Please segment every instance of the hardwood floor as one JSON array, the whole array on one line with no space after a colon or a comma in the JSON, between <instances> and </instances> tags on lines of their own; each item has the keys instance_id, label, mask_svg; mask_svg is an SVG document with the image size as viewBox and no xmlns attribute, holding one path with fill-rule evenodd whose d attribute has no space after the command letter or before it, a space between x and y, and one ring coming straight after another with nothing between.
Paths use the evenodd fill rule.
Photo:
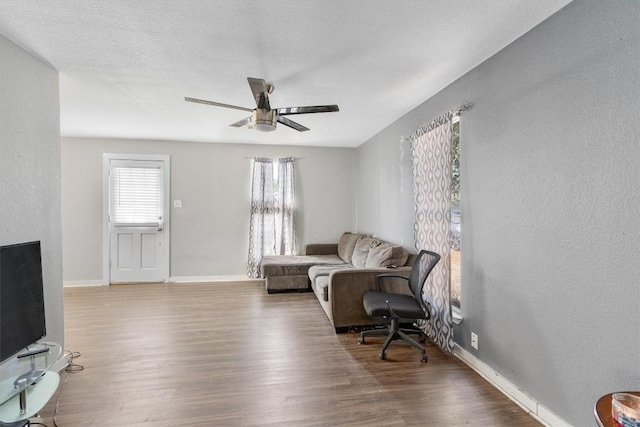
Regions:
<instances>
[{"instance_id":1,"label":"hardwood floor","mask_svg":"<svg viewBox=\"0 0 640 427\"><path fill-rule=\"evenodd\" d=\"M398 342L389 347L387 362L378 358L382 339L372 338L364 345L358 345L356 332L336 335L312 293L266 294L262 282L236 282L231 283L127 285L106 287L65 289L66 349L83 354L73 362L84 365L85 370L74 374L62 373L61 382L68 381L42 412L44 422L51 426L56 400L59 396L57 423L60 427L101 426L431 426L540 426L537 422L454 357L445 355L432 345L428 347L429 363L422 363L418 352Z\"/></svg>"}]
</instances>

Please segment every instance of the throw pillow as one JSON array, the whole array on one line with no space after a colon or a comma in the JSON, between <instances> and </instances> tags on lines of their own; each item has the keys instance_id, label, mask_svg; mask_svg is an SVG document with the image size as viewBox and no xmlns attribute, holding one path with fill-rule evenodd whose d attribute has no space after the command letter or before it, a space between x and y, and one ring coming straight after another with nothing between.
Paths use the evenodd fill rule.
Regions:
<instances>
[{"instance_id":1,"label":"throw pillow","mask_svg":"<svg viewBox=\"0 0 640 427\"><path fill-rule=\"evenodd\" d=\"M382 244L369 250L365 265L366 268L376 268L385 267L393 265L397 266L401 266L405 265L409 255L407 250L400 246L386 244Z\"/></svg>"},{"instance_id":2,"label":"throw pillow","mask_svg":"<svg viewBox=\"0 0 640 427\"><path fill-rule=\"evenodd\" d=\"M347 263L351 263L356 243L362 236L362 235L345 232L341 237L338 244L338 254L341 259Z\"/></svg>"},{"instance_id":3,"label":"throw pillow","mask_svg":"<svg viewBox=\"0 0 640 427\"><path fill-rule=\"evenodd\" d=\"M369 237L363 236L356 243L352 258L352 266L359 268L365 268L368 255L371 248L378 246L383 243L379 240Z\"/></svg>"}]
</instances>

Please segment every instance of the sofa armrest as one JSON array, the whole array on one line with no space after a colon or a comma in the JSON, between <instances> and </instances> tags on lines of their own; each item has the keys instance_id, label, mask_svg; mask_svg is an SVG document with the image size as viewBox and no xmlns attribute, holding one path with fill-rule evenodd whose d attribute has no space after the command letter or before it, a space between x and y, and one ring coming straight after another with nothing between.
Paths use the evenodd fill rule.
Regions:
<instances>
[{"instance_id":1,"label":"sofa armrest","mask_svg":"<svg viewBox=\"0 0 640 427\"><path fill-rule=\"evenodd\" d=\"M354 269L340 270L332 272L329 277L328 295L333 315L334 326L354 325L363 324L363 320L367 320L368 316L364 310L362 299L366 292L378 290L377 275L391 273L389 268L371 268L369 269ZM389 292L408 293L409 289L404 279L385 279L384 290ZM412 267L399 267L391 270L394 275L409 276Z\"/></svg>"},{"instance_id":2,"label":"sofa armrest","mask_svg":"<svg viewBox=\"0 0 640 427\"><path fill-rule=\"evenodd\" d=\"M336 297L343 298L350 298L354 295L360 296L360 302L362 302L361 297L369 290L379 290L377 285L378 275L386 276L389 278L383 281L383 290L388 292L403 293L410 292L406 280L409 276L411 272L411 267L404 266L392 269L384 268L345 269L331 272L329 284L329 292L333 290ZM393 277L397 277L394 281ZM393 273L389 274L391 270ZM361 295L359 291L362 291Z\"/></svg>"},{"instance_id":3,"label":"sofa armrest","mask_svg":"<svg viewBox=\"0 0 640 427\"><path fill-rule=\"evenodd\" d=\"M304 255L338 255L338 244L334 243L324 244L315 243L313 244L307 244L304 249Z\"/></svg>"}]
</instances>

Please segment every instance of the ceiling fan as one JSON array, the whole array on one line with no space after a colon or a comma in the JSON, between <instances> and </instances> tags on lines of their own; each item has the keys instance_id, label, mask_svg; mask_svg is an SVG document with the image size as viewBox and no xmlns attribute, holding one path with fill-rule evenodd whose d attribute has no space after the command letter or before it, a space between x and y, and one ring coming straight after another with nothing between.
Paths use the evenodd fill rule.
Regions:
<instances>
[{"instance_id":1,"label":"ceiling fan","mask_svg":"<svg viewBox=\"0 0 640 427\"><path fill-rule=\"evenodd\" d=\"M232 105L194 98L186 97L184 101L235 109L245 111L252 112L252 115L230 125L230 126L239 127L246 125L260 131L266 132L275 130L277 122L301 132L307 131L310 129L284 116L290 115L314 113L335 112L340 111L337 105L308 106L296 107L276 108L272 109L269 100L269 96L273 91L275 87L271 84L267 83L262 79L248 77L247 79L256 102L256 108L253 109Z\"/></svg>"}]
</instances>

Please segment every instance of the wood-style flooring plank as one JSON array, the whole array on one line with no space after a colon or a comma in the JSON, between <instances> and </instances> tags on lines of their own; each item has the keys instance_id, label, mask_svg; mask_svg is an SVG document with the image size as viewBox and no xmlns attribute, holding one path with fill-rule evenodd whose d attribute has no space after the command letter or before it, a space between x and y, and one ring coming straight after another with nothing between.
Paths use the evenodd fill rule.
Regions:
<instances>
[{"instance_id":1,"label":"wood-style flooring plank","mask_svg":"<svg viewBox=\"0 0 640 427\"><path fill-rule=\"evenodd\" d=\"M77 374L62 373L62 383L67 382L42 412L43 420L51 426L56 403L59 398L57 423L60 427L111 426L149 427L179 426L540 426L537 422L456 358L443 353L433 345L428 345L429 363L422 363L418 351L396 342L389 348L387 362L378 358L383 338L370 338L364 346L357 343L357 333L335 334L313 293L267 294L261 281L223 283L124 285L106 287L65 289L65 325L66 349L83 355L74 361L86 368Z\"/></svg>"}]
</instances>

